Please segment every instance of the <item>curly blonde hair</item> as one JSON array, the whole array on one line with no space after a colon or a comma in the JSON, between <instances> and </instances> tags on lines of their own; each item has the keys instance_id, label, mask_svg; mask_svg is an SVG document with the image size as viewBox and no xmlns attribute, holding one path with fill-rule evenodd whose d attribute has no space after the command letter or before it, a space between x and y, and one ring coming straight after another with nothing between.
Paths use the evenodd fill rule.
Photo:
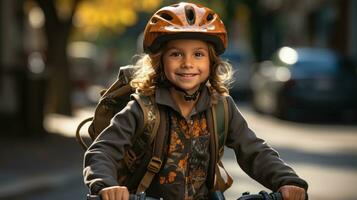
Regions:
<instances>
[{"instance_id":1,"label":"curly blonde hair","mask_svg":"<svg viewBox=\"0 0 357 200\"><path fill-rule=\"evenodd\" d=\"M160 83L166 79L163 69L163 64L162 60L163 52L162 50L157 53L153 54L147 54L139 55L139 59L135 64L137 70L132 81L130 83L132 87L136 89L136 91L144 95L149 96L154 94L156 88ZM232 82L233 73L231 64L226 61L222 60L216 53L214 47L210 44L208 44L209 55L210 63L210 73L208 82L210 86L209 88L211 93L223 95L229 95L229 87Z\"/></svg>"}]
</instances>

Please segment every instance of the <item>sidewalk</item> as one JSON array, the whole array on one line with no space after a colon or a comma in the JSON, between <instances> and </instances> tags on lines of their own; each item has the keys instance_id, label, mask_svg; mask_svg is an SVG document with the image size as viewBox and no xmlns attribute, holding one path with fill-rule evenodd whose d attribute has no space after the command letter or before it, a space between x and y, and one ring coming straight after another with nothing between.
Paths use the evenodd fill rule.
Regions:
<instances>
[{"instance_id":1,"label":"sidewalk","mask_svg":"<svg viewBox=\"0 0 357 200\"><path fill-rule=\"evenodd\" d=\"M42 138L26 138L4 137L0 139L0 199L20 199L21 196L35 192L57 187L71 181L76 178L82 175L82 164L84 152L75 139L75 131L79 122L91 113L90 110L76 112L74 117L58 116L54 115L46 118L46 129L56 133L50 133Z\"/></svg>"}]
</instances>

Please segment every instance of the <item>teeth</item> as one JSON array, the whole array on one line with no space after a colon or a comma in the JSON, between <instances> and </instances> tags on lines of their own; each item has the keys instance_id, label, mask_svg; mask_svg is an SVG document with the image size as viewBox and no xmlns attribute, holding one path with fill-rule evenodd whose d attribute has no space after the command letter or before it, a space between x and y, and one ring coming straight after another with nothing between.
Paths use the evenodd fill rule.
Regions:
<instances>
[{"instance_id":1,"label":"teeth","mask_svg":"<svg viewBox=\"0 0 357 200\"><path fill-rule=\"evenodd\" d=\"M181 76L187 77L191 77L195 75L196 74L178 74Z\"/></svg>"}]
</instances>

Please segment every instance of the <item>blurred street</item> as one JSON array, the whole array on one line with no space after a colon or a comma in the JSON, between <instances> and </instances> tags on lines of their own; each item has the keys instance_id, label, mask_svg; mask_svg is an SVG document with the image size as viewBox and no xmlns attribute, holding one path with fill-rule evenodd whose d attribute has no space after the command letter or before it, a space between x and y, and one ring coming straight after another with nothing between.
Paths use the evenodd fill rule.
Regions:
<instances>
[{"instance_id":1,"label":"blurred street","mask_svg":"<svg viewBox=\"0 0 357 200\"><path fill-rule=\"evenodd\" d=\"M309 182L309 192L311 200L352 200L357 198L354 187L357 183L357 126L353 125L306 124L284 121L268 116L258 114L252 111L248 103L238 104L238 105L251 128L261 137L266 139L268 143L278 150L282 158L294 168L298 174ZM14 141L1 140L0 151L1 158L0 173L0 199L35 200L85 199L87 190L82 181L81 168L83 151L74 139L75 130L78 123L86 117L91 115L93 108L76 110L75 117L70 118L60 115L51 115L46 118L46 129L60 134L51 134L44 139L26 139ZM224 158L225 167L235 179L233 187L226 192L226 199L236 199L245 191L256 193L265 188L245 175L236 164L233 152L227 148Z\"/></svg>"},{"instance_id":2,"label":"blurred street","mask_svg":"<svg viewBox=\"0 0 357 200\"><path fill-rule=\"evenodd\" d=\"M151 17L158 9L178 1L146 0L129 1L123 0L2 0L0 4L0 144L0 200L47 200L84 199L88 191L82 180L83 151L75 138L76 126L83 120L94 115L94 106L100 98L100 93L115 81L121 66L136 65L140 55L146 52L149 57L154 55L143 50L146 26L152 22ZM191 21L191 16L196 16L193 26L179 30L196 30L201 16L205 22L217 13L227 30L227 47L220 57L232 65L233 77L230 93L239 99L238 106L249 125L258 136L266 140L297 173L309 183L309 200L356 200L357 166L357 0L261 0L257 1L237 0L200 0L195 2L214 9L214 13L206 15L180 11ZM235 179L233 187L225 193L228 200L237 199L244 192L257 193L265 188L246 176L238 166L232 151L227 149L223 158L226 168ZM173 30L172 25L159 27L164 31ZM89 127L83 126L83 134ZM217 38L225 34L217 33ZM215 26L208 25L209 30Z\"/></svg>"}]
</instances>

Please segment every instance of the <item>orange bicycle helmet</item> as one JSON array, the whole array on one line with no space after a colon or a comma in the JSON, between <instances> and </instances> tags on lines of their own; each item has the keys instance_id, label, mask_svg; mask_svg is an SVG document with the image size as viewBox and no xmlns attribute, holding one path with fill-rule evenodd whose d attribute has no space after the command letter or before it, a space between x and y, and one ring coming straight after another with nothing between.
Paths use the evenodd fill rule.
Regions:
<instances>
[{"instance_id":1,"label":"orange bicycle helmet","mask_svg":"<svg viewBox=\"0 0 357 200\"><path fill-rule=\"evenodd\" d=\"M148 53L153 53L158 51L162 44L170 40L177 39L200 39L212 43L218 55L222 54L227 47L228 42L226 29L221 19L215 12L208 8L196 4L183 2L173 5L164 7L157 11L151 18L147 24L144 33L144 39L143 43L144 51Z\"/></svg>"}]
</instances>

